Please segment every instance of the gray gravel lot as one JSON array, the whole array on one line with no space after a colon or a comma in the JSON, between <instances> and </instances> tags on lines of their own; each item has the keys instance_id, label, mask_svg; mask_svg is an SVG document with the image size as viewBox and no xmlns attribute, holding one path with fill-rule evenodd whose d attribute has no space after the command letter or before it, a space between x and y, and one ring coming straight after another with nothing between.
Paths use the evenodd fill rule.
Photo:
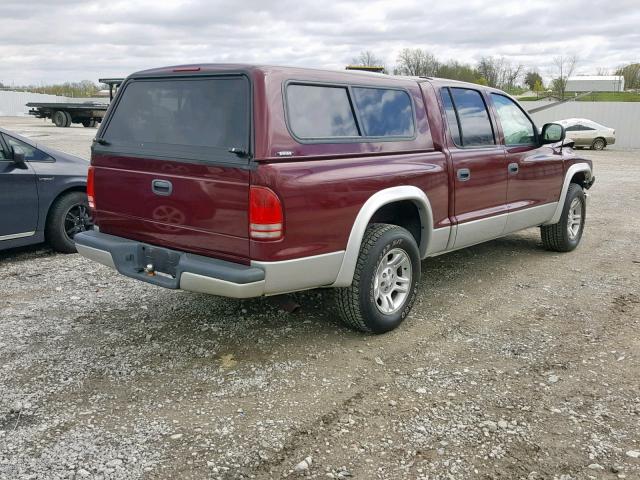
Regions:
<instances>
[{"instance_id":1,"label":"gray gravel lot","mask_svg":"<svg viewBox=\"0 0 640 480\"><path fill-rule=\"evenodd\" d=\"M131 280L76 255L60 255L43 246L0 252L0 479L298 478L535 479L640 479L640 183L640 151L580 152L594 160L597 181L590 193L587 225L582 245L570 255L543 251L537 228L423 262L423 284L414 311L400 329L382 336L361 335L341 327L330 307L330 292L311 291L293 296L302 307L295 314L286 313L273 298L238 301L163 289ZM93 129L60 129L36 120L0 118L1 125L86 158Z\"/></svg>"}]
</instances>

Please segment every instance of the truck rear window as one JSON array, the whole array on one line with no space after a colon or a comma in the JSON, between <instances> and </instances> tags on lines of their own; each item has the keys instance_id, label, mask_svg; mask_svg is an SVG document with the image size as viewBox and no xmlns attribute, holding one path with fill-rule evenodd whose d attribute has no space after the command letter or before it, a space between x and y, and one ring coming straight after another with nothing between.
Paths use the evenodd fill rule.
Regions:
<instances>
[{"instance_id":1,"label":"truck rear window","mask_svg":"<svg viewBox=\"0 0 640 480\"><path fill-rule=\"evenodd\" d=\"M143 153L170 157L175 156L205 160L215 160L217 155L231 159L238 156L228 152L232 148L245 151L249 149L250 128L249 113L250 103L249 83L245 76L210 78L133 80L119 94L120 98L101 138L115 146L126 147L133 153Z\"/></svg>"}]
</instances>

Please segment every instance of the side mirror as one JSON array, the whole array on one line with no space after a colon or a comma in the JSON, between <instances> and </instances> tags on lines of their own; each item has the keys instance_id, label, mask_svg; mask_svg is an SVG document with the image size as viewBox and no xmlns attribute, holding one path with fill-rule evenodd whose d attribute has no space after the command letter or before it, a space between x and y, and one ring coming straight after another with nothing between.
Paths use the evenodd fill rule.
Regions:
<instances>
[{"instance_id":1,"label":"side mirror","mask_svg":"<svg viewBox=\"0 0 640 480\"><path fill-rule=\"evenodd\" d=\"M565 128L561 125L557 123L548 123L543 126L541 134L541 144L548 144L562 142L565 138Z\"/></svg>"},{"instance_id":2,"label":"side mirror","mask_svg":"<svg viewBox=\"0 0 640 480\"><path fill-rule=\"evenodd\" d=\"M27 166L25 160L25 153L23 149L17 146L13 146L12 148L13 158L14 163L21 168L27 168Z\"/></svg>"}]
</instances>

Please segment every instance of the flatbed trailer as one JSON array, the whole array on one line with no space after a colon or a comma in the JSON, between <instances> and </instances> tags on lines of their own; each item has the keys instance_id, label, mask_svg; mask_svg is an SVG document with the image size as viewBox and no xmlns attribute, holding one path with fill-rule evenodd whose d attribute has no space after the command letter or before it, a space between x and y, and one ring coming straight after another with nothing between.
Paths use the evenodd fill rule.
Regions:
<instances>
[{"instance_id":1,"label":"flatbed trailer","mask_svg":"<svg viewBox=\"0 0 640 480\"><path fill-rule=\"evenodd\" d=\"M68 127L73 123L80 123L85 127L92 128L97 126L103 119L108 107L107 103L86 102L84 103L48 103L32 102L25 105L30 108L28 113L38 118L50 118L57 127Z\"/></svg>"},{"instance_id":2,"label":"flatbed trailer","mask_svg":"<svg viewBox=\"0 0 640 480\"><path fill-rule=\"evenodd\" d=\"M57 127L68 127L73 123L79 123L86 127L91 128L96 127L103 119L110 103L94 102L70 103L50 103L32 102L25 105L30 108L28 113L38 118L50 118ZM98 81L109 86L110 100L111 101L124 79L122 78L105 78Z\"/></svg>"}]
</instances>

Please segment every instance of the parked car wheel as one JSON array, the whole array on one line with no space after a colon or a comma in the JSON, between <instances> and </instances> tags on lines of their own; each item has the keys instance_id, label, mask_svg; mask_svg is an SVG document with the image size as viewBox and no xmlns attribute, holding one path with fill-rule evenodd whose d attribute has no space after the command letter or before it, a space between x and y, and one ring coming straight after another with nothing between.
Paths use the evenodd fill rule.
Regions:
<instances>
[{"instance_id":1,"label":"parked car wheel","mask_svg":"<svg viewBox=\"0 0 640 480\"><path fill-rule=\"evenodd\" d=\"M602 150L606 147L606 143L605 139L599 137L594 140L591 146L591 149L596 150Z\"/></svg>"},{"instance_id":2,"label":"parked car wheel","mask_svg":"<svg viewBox=\"0 0 640 480\"><path fill-rule=\"evenodd\" d=\"M52 116L52 120L54 124L58 127L65 127L67 119L64 111L55 111Z\"/></svg>"},{"instance_id":3,"label":"parked car wheel","mask_svg":"<svg viewBox=\"0 0 640 480\"><path fill-rule=\"evenodd\" d=\"M568 252L573 250L577 247L581 240L584 228L586 216L586 196L581 186L575 183L571 183L568 190L560 221L552 225L544 225L540 227L542 240L544 247L549 250L560 252Z\"/></svg>"},{"instance_id":4,"label":"parked car wheel","mask_svg":"<svg viewBox=\"0 0 640 480\"><path fill-rule=\"evenodd\" d=\"M89 230L93 228L93 221L88 206L86 194L82 192L71 192L62 196L55 201L50 210L47 219L45 230L46 239L55 250L62 253L76 253L76 248L73 239L76 233L83 231Z\"/></svg>"},{"instance_id":5,"label":"parked car wheel","mask_svg":"<svg viewBox=\"0 0 640 480\"><path fill-rule=\"evenodd\" d=\"M335 289L336 303L339 314L343 322L350 327L364 332L383 333L394 329L405 319L412 307L416 297L421 270L419 249L413 236L405 228L388 224L373 224L368 227L363 239L351 287Z\"/></svg>"}]
</instances>

